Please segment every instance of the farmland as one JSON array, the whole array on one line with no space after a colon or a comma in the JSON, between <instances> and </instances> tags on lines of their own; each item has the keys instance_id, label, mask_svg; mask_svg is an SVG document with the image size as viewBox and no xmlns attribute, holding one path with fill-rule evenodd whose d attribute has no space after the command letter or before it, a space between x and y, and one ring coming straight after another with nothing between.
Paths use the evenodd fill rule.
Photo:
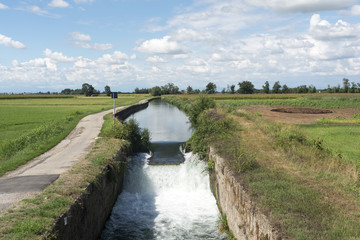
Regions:
<instances>
[{"instance_id":1,"label":"farmland","mask_svg":"<svg viewBox=\"0 0 360 240\"><path fill-rule=\"evenodd\" d=\"M33 95L27 96L22 95L18 96L4 96L0 97L0 176L44 152L52 147L62 140L76 125L80 119L89 114L113 108L113 100L108 97L87 97L79 96L71 97L63 96L59 97L39 96ZM147 97L147 95L120 95L116 102L116 107L133 104Z\"/></svg>"}]
</instances>

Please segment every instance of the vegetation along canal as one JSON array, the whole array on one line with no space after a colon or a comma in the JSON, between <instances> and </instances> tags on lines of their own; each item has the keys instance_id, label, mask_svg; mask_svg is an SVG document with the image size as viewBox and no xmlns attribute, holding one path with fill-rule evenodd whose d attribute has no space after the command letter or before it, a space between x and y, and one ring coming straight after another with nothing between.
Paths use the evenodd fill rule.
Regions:
<instances>
[{"instance_id":1,"label":"vegetation along canal","mask_svg":"<svg viewBox=\"0 0 360 240\"><path fill-rule=\"evenodd\" d=\"M215 199L210 190L208 174L205 170L205 163L198 160L196 156L191 153L183 153L180 147L191 135L192 131L186 115L175 107L159 100L151 102L148 108L133 115L142 128L148 128L151 133L152 154L141 153L133 156L128 164L122 193L120 194L102 234L100 239L226 239L226 235L219 233L217 222L219 214Z\"/></svg>"}]
</instances>

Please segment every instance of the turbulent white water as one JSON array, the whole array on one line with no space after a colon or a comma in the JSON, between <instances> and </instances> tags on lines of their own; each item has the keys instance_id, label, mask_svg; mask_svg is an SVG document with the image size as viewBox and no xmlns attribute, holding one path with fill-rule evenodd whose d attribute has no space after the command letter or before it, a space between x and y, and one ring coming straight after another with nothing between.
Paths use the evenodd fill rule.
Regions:
<instances>
[{"instance_id":1,"label":"turbulent white water","mask_svg":"<svg viewBox=\"0 0 360 240\"><path fill-rule=\"evenodd\" d=\"M111 216L106 225L101 237L101 239L165 239L169 240L174 239L226 239L226 235L219 233L217 225L218 211L215 199L210 190L208 174L204 171L205 167L205 163L200 161L191 153L186 153L184 163L177 165L148 165L150 155L142 153L134 156L128 164L128 170L125 176L124 188L115 205Z\"/></svg>"}]
</instances>

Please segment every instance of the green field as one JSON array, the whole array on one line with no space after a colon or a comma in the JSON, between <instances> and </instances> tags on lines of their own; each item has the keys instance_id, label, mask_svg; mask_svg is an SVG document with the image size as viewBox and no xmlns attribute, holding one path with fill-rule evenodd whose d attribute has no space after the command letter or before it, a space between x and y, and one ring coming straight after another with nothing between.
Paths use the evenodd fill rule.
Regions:
<instances>
[{"instance_id":1,"label":"green field","mask_svg":"<svg viewBox=\"0 0 360 240\"><path fill-rule=\"evenodd\" d=\"M113 99L104 96L90 97L77 96L73 97L55 96L51 97L47 96L32 96L34 95L22 96L4 96L0 97L0 176L12 169L39 155L52 147L62 140L76 125L81 118L89 114L113 108ZM134 104L149 96L147 95L120 95L116 102L116 107Z\"/></svg>"}]
</instances>

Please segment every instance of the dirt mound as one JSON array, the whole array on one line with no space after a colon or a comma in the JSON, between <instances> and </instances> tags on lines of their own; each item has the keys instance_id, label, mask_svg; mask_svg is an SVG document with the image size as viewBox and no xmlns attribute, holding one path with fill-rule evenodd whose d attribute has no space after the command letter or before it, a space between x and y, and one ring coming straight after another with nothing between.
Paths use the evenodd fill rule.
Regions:
<instances>
[{"instance_id":1,"label":"dirt mound","mask_svg":"<svg viewBox=\"0 0 360 240\"><path fill-rule=\"evenodd\" d=\"M333 111L325 109L310 108L300 107L290 107L286 108L281 108L271 109L271 111L276 112L289 113L293 113L310 114L326 114L333 113Z\"/></svg>"}]
</instances>

